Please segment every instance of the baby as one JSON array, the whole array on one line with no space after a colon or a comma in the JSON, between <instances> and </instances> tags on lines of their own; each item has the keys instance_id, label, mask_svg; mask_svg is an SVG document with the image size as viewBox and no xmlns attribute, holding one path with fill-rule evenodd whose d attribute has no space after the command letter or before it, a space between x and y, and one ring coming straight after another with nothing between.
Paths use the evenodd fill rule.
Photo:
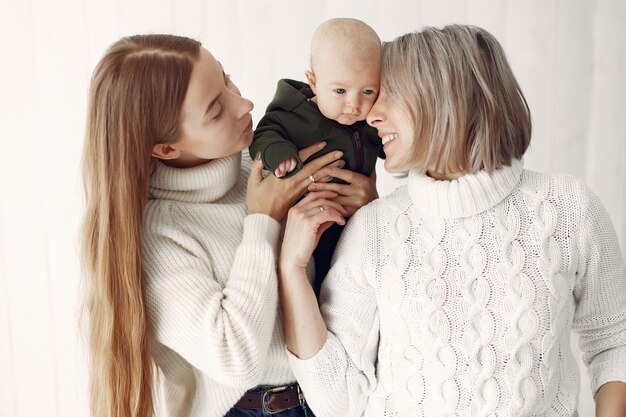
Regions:
<instances>
[{"instance_id":1,"label":"baby","mask_svg":"<svg viewBox=\"0 0 626 417\"><path fill-rule=\"evenodd\" d=\"M298 155L298 150L323 140L328 144L310 158L315 158L329 152L342 150L345 168L369 176L375 168L376 161L379 156L383 157L381 142L376 130L367 125L365 118L378 96L380 79L381 49L380 39L372 28L360 20L343 18L329 20L321 24L314 33L311 46L311 69L305 72L308 83L285 79L279 80L274 98L267 108L266 113L258 124L250 150L250 155L255 156L259 151L266 170L272 171L276 177L289 177L302 168L302 162ZM328 271L331 257L342 229L336 225L322 235L314 256L316 267L316 295L323 278Z\"/></svg>"},{"instance_id":2,"label":"baby","mask_svg":"<svg viewBox=\"0 0 626 417\"><path fill-rule=\"evenodd\" d=\"M322 140L327 142L326 147L312 158L337 150L343 151L347 169L368 175L373 171L378 156L382 148L375 129L368 127L364 119L377 98L379 86L381 49L380 40L372 28L360 20L340 18L328 20L318 27L314 33L311 48L311 70L304 71L309 84L284 78L279 81L274 98L267 108L265 115L258 124L250 151L253 156L260 152L265 168L273 172L278 177L286 177L294 174L303 166L298 156L298 150Z\"/></svg>"}]
</instances>

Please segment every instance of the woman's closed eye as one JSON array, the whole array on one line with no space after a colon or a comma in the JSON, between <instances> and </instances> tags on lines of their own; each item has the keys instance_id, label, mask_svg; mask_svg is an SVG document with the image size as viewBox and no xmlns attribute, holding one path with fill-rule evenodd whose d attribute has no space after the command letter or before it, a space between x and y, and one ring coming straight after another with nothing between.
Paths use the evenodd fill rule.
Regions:
<instances>
[{"instance_id":1,"label":"woman's closed eye","mask_svg":"<svg viewBox=\"0 0 626 417\"><path fill-rule=\"evenodd\" d=\"M217 113L211 118L211 121L219 121L224 112L224 106L222 101L221 99L215 104L219 104L219 109ZM224 83L227 88L231 87L230 86L230 85L234 85L232 82L230 74L223 72Z\"/></svg>"},{"instance_id":2,"label":"woman's closed eye","mask_svg":"<svg viewBox=\"0 0 626 417\"><path fill-rule=\"evenodd\" d=\"M217 104L219 105L219 110L216 115L211 118L212 121L217 121L220 119L224 112L224 107L221 101L220 100Z\"/></svg>"}]
</instances>

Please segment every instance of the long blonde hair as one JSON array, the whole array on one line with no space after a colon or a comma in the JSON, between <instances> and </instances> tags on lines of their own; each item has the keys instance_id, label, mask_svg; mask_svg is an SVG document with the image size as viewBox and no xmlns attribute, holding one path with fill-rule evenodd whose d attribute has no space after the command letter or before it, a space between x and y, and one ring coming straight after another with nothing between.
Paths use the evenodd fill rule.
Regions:
<instances>
[{"instance_id":1,"label":"long blonde hair","mask_svg":"<svg viewBox=\"0 0 626 417\"><path fill-rule=\"evenodd\" d=\"M182 104L186 93L194 62L199 58L200 43L191 39L168 35L139 35L121 39L110 47L95 69L91 80L86 137L83 156L83 175L86 204L82 235L83 275L87 293L85 308L89 322L89 341L91 361L90 378L90 399L91 415L95 417L146 417L153 415L153 384L154 366L149 350L149 329L143 294L142 228L144 207L147 201L150 175L152 167L151 152L154 144L172 142L179 136Z\"/></svg>"},{"instance_id":2,"label":"long blonde hair","mask_svg":"<svg viewBox=\"0 0 626 417\"><path fill-rule=\"evenodd\" d=\"M490 172L521 158L529 146L531 135L531 116L527 103L508 63L504 52L498 41L487 31L478 27L462 25L452 25L439 29L429 27L420 32L410 33L383 44L382 85L391 99L410 116L415 127L416 135L413 156L422 171L435 167L437 171L460 173L474 172L484 169Z\"/></svg>"}]
</instances>

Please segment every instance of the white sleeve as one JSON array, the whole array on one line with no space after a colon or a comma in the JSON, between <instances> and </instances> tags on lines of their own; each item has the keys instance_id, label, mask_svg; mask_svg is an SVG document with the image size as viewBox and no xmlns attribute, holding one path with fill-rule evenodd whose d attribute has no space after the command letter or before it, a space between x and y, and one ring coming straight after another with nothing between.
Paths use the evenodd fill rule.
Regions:
<instances>
[{"instance_id":1,"label":"white sleeve","mask_svg":"<svg viewBox=\"0 0 626 417\"><path fill-rule=\"evenodd\" d=\"M379 320L374 287L371 285L372 269L366 262L376 257L365 255L369 234L365 226L376 227L374 219L368 220L364 211L360 210L349 222L343 232L335 253L333 264L322 286L321 303L321 311L328 328L327 338L324 346L314 357L304 360L299 359L288 352L291 366L311 408L317 417L352 416L360 416L365 408L367 399L376 386L375 366L377 358L379 335Z\"/></svg>"},{"instance_id":2,"label":"white sleeve","mask_svg":"<svg viewBox=\"0 0 626 417\"><path fill-rule=\"evenodd\" d=\"M280 224L265 214L251 214L244 219L242 240L236 251L228 280L223 288L214 278L210 259L190 236L159 228L144 233L144 265L146 276L146 302L153 334L157 341L176 352L196 368L213 379L226 386L249 388L258 384L263 372L263 365L267 357L277 313L277 293L276 256Z\"/></svg>"},{"instance_id":3,"label":"white sleeve","mask_svg":"<svg viewBox=\"0 0 626 417\"><path fill-rule=\"evenodd\" d=\"M589 188L583 187L582 191L584 204L582 214L578 239L579 255L577 283L574 293L577 302L573 325L574 330L579 333L580 348L583 353L583 361L588 367L593 395L605 383L611 381L626 381L626 272L617 237L609 216L601 203Z\"/></svg>"}]
</instances>

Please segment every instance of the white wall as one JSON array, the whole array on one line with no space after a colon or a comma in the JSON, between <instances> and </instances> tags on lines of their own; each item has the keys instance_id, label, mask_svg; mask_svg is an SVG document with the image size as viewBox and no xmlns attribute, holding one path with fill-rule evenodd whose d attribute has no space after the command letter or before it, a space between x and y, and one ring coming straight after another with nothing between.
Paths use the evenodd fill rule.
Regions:
<instances>
[{"instance_id":1,"label":"white wall","mask_svg":"<svg viewBox=\"0 0 626 417\"><path fill-rule=\"evenodd\" d=\"M479 24L492 32L502 43L533 111L534 135L525 166L537 170L565 172L585 179L598 194L611 215L626 255L626 79L626 3L622 0L429 0L275 1L137 0L117 1L61 0L0 0L0 157L0 413L0 417L70 417L87 415L85 359L77 333L78 266L76 238L81 210L79 161L83 138L87 89L90 73L108 45L123 35L151 32L186 34L202 41L223 64L245 95L257 104L252 116L257 122L273 94L276 80L283 77L302 78L308 61L308 44L312 31L323 20L341 15L360 18L371 24L385 41L425 25L456 23ZM580 416L593 415L587 379L583 380ZM387 194L398 182L379 169L380 195Z\"/></svg>"}]
</instances>

